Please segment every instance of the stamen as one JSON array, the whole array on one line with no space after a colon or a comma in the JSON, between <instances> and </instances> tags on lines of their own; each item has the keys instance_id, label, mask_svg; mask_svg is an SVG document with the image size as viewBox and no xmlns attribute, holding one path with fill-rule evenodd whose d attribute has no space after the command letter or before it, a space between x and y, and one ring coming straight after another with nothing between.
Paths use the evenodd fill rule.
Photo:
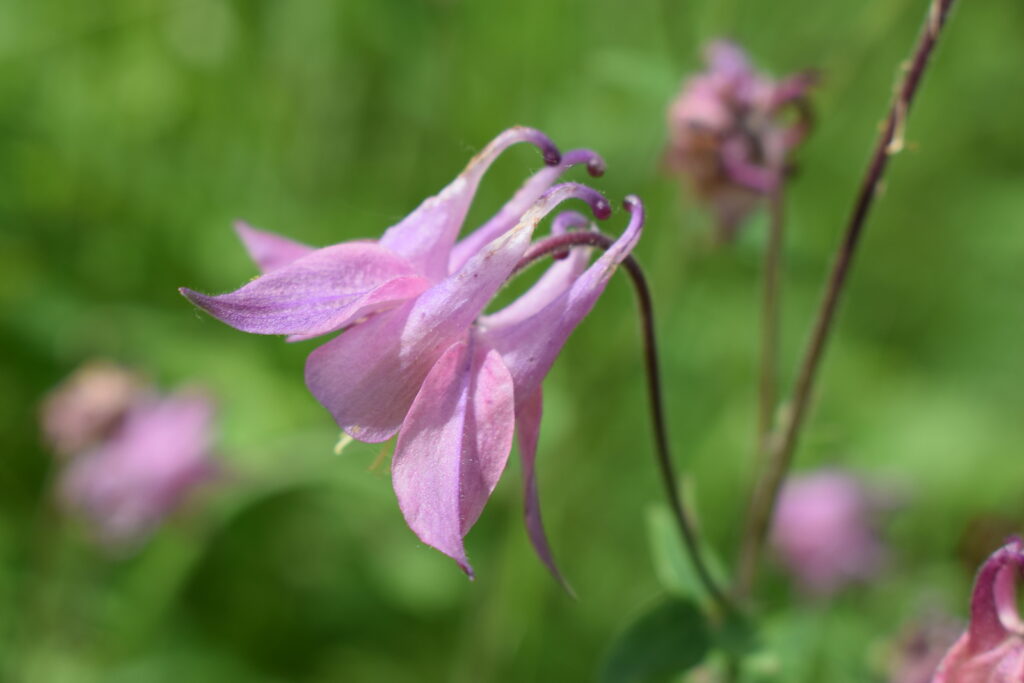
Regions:
<instances>
[{"instance_id":1,"label":"stamen","mask_svg":"<svg viewBox=\"0 0 1024 683\"><path fill-rule=\"evenodd\" d=\"M333 450L336 455L341 455L345 449L354 441L353 437L344 432L342 432L338 441Z\"/></svg>"}]
</instances>

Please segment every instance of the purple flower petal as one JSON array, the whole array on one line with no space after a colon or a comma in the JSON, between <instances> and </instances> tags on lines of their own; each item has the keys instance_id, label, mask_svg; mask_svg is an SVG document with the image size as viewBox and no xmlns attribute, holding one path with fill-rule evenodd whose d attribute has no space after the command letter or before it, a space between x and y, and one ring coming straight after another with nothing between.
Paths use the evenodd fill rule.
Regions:
<instances>
[{"instance_id":1,"label":"purple flower petal","mask_svg":"<svg viewBox=\"0 0 1024 683\"><path fill-rule=\"evenodd\" d=\"M461 228L480 181L489 167L506 148L520 142L529 142L539 147L544 155L546 163L553 165L560 163L560 155L553 142L537 130L524 127L515 127L503 132L469 162L465 170L439 194L429 198L403 220L386 231L380 241L381 245L406 258L420 274L437 283L448 274L449 254Z\"/></svg>"},{"instance_id":2,"label":"purple flower petal","mask_svg":"<svg viewBox=\"0 0 1024 683\"><path fill-rule=\"evenodd\" d=\"M770 105L776 109L792 102L806 98L810 89L818 83L818 73L812 70L805 70L777 82L771 90Z\"/></svg>"},{"instance_id":3,"label":"purple flower petal","mask_svg":"<svg viewBox=\"0 0 1024 683\"><path fill-rule=\"evenodd\" d=\"M234 225L235 230L250 256L262 272L266 273L281 267L313 252L315 248L283 237L270 232L257 229L243 221L236 221Z\"/></svg>"},{"instance_id":4,"label":"purple flower petal","mask_svg":"<svg viewBox=\"0 0 1024 683\"><path fill-rule=\"evenodd\" d=\"M513 319L502 322L500 313L480 320L481 332L495 348L499 350L515 381L517 402L532 396L540 387L543 379L572 331L592 309L615 269L630 253L640 236L644 219L643 207L638 198L628 196L626 205L631 214L629 225L617 241L563 292L540 307L544 297L536 297L538 307L529 317L521 309Z\"/></svg>"},{"instance_id":5,"label":"purple flower petal","mask_svg":"<svg viewBox=\"0 0 1024 683\"><path fill-rule=\"evenodd\" d=\"M422 541L455 559L469 576L473 576L463 545L463 538L478 518L504 470L513 440L514 398L512 380L498 353L472 340L454 343L440 357L425 379L402 425L392 465L393 483L400 507L410 527Z\"/></svg>"},{"instance_id":6,"label":"purple flower petal","mask_svg":"<svg viewBox=\"0 0 1024 683\"><path fill-rule=\"evenodd\" d=\"M399 428L423 380L445 349L459 340L513 271L528 246L537 223L561 202L573 197L587 200L596 215L605 215L608 203L598 192L580 185L568 183L551 188L524 216L519 224L473 256L462 269L400 307L373 317L313 351L306 363L306 382L311 392L332 414L341 428L352 437L362 441L377 442L390 438Z\"/></svg>"},{"instance_id":7,"label":"purple flower petal","mask_svg":"<svg viewBox=\"0 0 1024 683\"><path fill-rule=\"evenodd\" d=\"M585 149L567 151L558 165L545 168L537 172L527 180L511 199L488 221L454 246L449 261L449 272L454 272L485 245L514 226L526 210L537 201L566 170L575 165L586 164L590 175L597 177L603 174L605 166L603 159L595 152Z\"/></svg>"},{"instance_id":8,"label":"purple flower petal","mask_svg":"<svg viewBox=\"0 0 1024 683\"><path fill-rule=\"evenodd\" d=\"M559 570L550 547L543 524L540 506L535 464L542 411L542 396L539 388L534 394L521 401L516 409L516 428L523 472L524 506L524 514L528 536L537 554L555 578L569 594L574 596L574 591Z\"/></svg>"},{"instance_id":9,"label":"purple flower petal","mask_svg":"<svg viewBox=\"0 0 1024 683\"><path fill-rule=\"evenodd\" d=\"M718 75L727 80L733 80L740 81L746 79L753 78L753 73L750 63L744 50L736 44L727 40L717 40L710 43L705 50L705 58L711 73Z\"/></svg>"},{"instance_id":10,"label":"purple flower petal","mask_svg":"<svg viewBox=\"0 0 1024 683\"><path fill-rule=\"evenodd\" d=\"M733 139L723 142L721 149L721 162L724 171L732 182L739 186L761 194L767 194L775 191L781 182L779 174L771 168L753 163L748 158L749 153L743 141L738 139Z\"/></svg>"},{"instance_id":11,"label":"purple flower petal","mask_svg":"<svg viewBox=\"0 0 1024 683\"><path fill-rule=\"evenodd\" d=\"M188 299L220 320L238 329L252 333L302 335L307 338L337 330L371 313L391 308L423 291L428 285L426 280L418 276L404 259L377 245L370 243L343 243L317 250L257 278L234 292L217 296L208 296L183 288L182 292Z\"/></svg>"}]
</instances>

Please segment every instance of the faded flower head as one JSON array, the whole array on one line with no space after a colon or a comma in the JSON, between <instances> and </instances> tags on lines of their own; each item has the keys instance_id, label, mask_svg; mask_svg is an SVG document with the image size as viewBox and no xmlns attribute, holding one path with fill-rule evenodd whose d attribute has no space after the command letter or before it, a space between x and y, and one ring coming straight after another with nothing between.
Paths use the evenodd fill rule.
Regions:
<instances>
[{"instance_id":1,"label":"faded flower head","mask_svg":"<svg viewBox=\"0 0 1024 683\"><path fill-rule=\"evenodd\" d=\"M218 472L211 458L211 422L213 410L210 400L198 393L182 392L162 397L132 372L107 364L92 364L75 373L45 401L42 416L44 434L58 453L66 458L58 477L57 493L63 507L86 517L101 540L114 546L129 545L140 540L176 508L197 485L209 481Z\"/></svg>"},{"instance_id":2,"label":"faded flower head","mask_svg":"<svg viewBox=\"0 0 1024 683\"><path fill-rule=\"evenodd\" d=\"M981 567L976 577L971 601L970 622L967 630L957 641L941 661L932 683L1018 683L1024 680L1024 625L1017 607L1017 586L1024 570L1024 542L1019 538L1013 538L1004 546L992 554Z\"/></svg>"},{"instance_id":3,"label":"faded flower head","mask_svg":"<svg viewBox=\"0 0 1024 683\"><path fill-rule=\"evenodd\" d=\"M771 541L779 559L806 593L818 596L827 596L850 582L870 578L879 568L884 553L881 543L873 531L871 518L874 506L863 484L851 474L835 470L823 470L813 474L791 477L783 487L776 507L771 534Z\"/></svg>"},{"instance_id":4,"label":"faded flower head","mask_svg":"<svg viewBox=\"0 0 1024 683\"><path fill-rule=\"evenodd\" d=\"M558 576L541 524L534 465L541 415L541 383L572 330L592 308L618 263L627 257L639 237L644 215L639 200L628 198L629 225L614 245L588 266L589 250L577 249L551 265L526 293L503 309L484 316L484 309L502 286L520 268L538 223L567 199L584 199L596 218L607 218L612 208L599 192L575 183L554 184L567 168L584 163L593 176L603 173L603 160L589 149L561 153L547 137L534 129L516 127L497 136L451 183L374 241L353 241L316 249L239 224L239 235L264 274L234 292L212 297L183 288L182 294L217 318L243 331L287 335L294 341L344 331L311 353L306 364L306 385L348 435L364 442L382 442L398 434L392 466L393 484L404 518L421 540L455 559L468 574L473 575L462 543L505 469L514 434L518 432L524 472L526 518L529 535L544 562ZM457 240L482 175L506 148L522 141L539 147L547 167L533 174L493 217L461 240ZM574 212L565 212L554 219L551 232L588 227L588 220Z\"/></svg>"},{"instance_id":5,"label":"faded flower head","mask_svg":"<svg viewBox=\"0 0 1024 683\"><path fill-rule=\"evenodd\" d=\"M789 153L807 135L810 119L807 92L816 79L811 72L803 72L778 81L755 72L741 47L726 41L714 41L705 50L706 70L688 79L668 110L669 142L666 157L670 170L685 176L699 198L710 206L715 215L720 240L732 240L741 224L762 198L778 189L789 169ZM789 109L796 112L796 120L791 120Z\"/></svg>"},{"instance_id":6,"label":"faded flower head","mask_svg":"<svg viewBox=\"0 0 1024 683\"><path fill-rule=\"evenodd\" d=\"M68 456L81 451L107 437L118 425L130 406L146 390L142 378L132 371L105 361L94 361L78 369L47 396L41 409L40 418L44 441L59 455Z\"/></svg>"}]
</instances>

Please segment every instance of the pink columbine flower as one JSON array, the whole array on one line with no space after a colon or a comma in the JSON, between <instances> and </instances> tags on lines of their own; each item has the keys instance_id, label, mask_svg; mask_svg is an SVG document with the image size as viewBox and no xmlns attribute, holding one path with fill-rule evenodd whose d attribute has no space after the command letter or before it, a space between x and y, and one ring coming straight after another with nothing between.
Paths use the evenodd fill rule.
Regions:
<instances>
[{"instance_id":1,"label":"pink columbine flower","mask_svg":"<svg viewBox=\"0 0 1024 683\"><path fill-rule=\"evenodd\" d=\"M666 156L669 167L687 178L698 197L709 204L715 215L720 238L727 241L733 238L739 226L764 196L774 191L784 179L790 151L802 141L808 130L810 119L805 95L815 79L812 73L805 72L777 81L755 72L743 50L728 41L715 41L704 50L708 70L688 79L668 110L669 143ZM785 115L789 107L795 107L798 115L795 121L787 121Z\"/></svg>"},{"instance_id":2,"label":"pink columbine flower","mask_svg":"<svg viewBox=\"0 0 1024 683\"><path fill-rule=\"evenodd\" d=\"M543 532L533 468L541 418L541 383L569 335L593 306L615 268L631 251L642 230L643 212L639 199L627 198L630 224L613 246L588 267L588 250L576 250L554 263L523 296L493 314L483 315L484 308L519 266L540 220L568 198L584 199L598 218L607 218L611 209L602 194L575 183L554 185L562 171L573 165L585 163L593 176L604 171L600 157L586 149L561 154L544 134L522 126L502 133L481 152L452 183L374 241L347 242L315 250L243 225L238 229L244 243L265 274L232 293L210 297L183 288L184 296L222 321L241 330L304 339L344 329L344 333L312 351L306 363L306 385L348 435L364 442L382 442L398 434L392 467L394 489L406 521L423 542L447 554L473 576L462 540L479 516L506 465L514 433L518 432L524 471L525 511L529 535L541 558L560 579ZM536 172L493 218L461 240L456 240L483 174L504 149L517 142L529 142L540 148L549 167ZM581 215L569 211L554 219L553 233L587 224Z\"/></svg>"},{"instance_id":3,"label":"pink columbine flower","mask_svg":"<svg viewBox=\"0 0 1024 683\"><path fill-rule=\"evenodd\" d=\"M212 402L200 394L186 391L162 397L132 372L107 364L92 364L77 372L45 401L42 417L44 436L65 460L57 480L57 495L64 508L87 517L100 539L112 546L127 546L139 541L182 503L197 486L210 480L218 473L211 457ZM66 450L73 436L80 447Z\"/></svg>"},{"instance_id":4,"label":"pink columbine flower","mask_svg":"<svg viewBox=\"0 0 1024 683\"><path fill-rule=\"evenodd\" d=\"M834 470L825 470L812 474L792 477L785 484L776 507L771 534L771 541L781 562L797 580L800 587L813 596L827 596L851 581L869 578L879 569L883 553L882 545L872 529L871 518L874 506L863 484L850 474Z\"/></svg>"},{"instance_id":5,"label":"pink columbine flower","mask_svg":"<svg viewBox=\"0 0 1024 683\"><path fill-rule=\"evenodd\" d=\"M1024 541L1015 537L988 558L977 574L971 601L971 616L968 628L943 658L933 679L933 683L1018 683L1024 680L1024 625L1017 607L1016 589L1024 567Z\"/></svg>"}]
</instances>

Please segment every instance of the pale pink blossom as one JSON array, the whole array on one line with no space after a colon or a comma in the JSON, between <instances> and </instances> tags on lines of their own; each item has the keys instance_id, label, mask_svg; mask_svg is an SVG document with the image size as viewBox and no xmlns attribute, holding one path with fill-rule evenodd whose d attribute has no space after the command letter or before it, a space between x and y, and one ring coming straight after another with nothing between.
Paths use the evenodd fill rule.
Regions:
<instances>
[{"instance_id":1,"label":"pale pink blossom","mask_svg":"<svg viewBox=\"0 0 1024 683\"><path fill-rule=\"evenodd\" d=\"M179 507L196 487L213 479L218 471L212 456L212 402L205 396L190 390L162 396L133 372L106 363L88 365L59 387L45 400L41 418L45 438L62 457L56 481L57 497L64 510L83 517L98 538L113 547L136 544Z\"/></svg>"},{"instance_id":2,"label":"pale pink blossom","mask_svg":"<svg viewBox=\"0 0 1024 683\"><path fill-rule=\"evenodd\" d=\"M869 578L879 570L884 549L873 528L872 519L874 507L865 486L853 475L837 470L823 470L816 473L792 476L784 485L776 507L771 533L771 541L778 558L804 591L812 595L827 596L850 582Z\"/></svg>"},{"instance_id":3,"label":"pale pink blossom","mask_svg":"<svg viewBox=\"0 0 1024 683\"><path fill-rule=\"evenodd\" d=\"M486 316L483 310L521 264L540 221L569 198L585 200L596 218L608 218L612 208L599 192L575 183L554 184L567 168L584 163L593 176L603 172L601 157L585 149L562 154L539 130L518 127L500 134L447 186L374 241L345 242L317 250L243 225L238 228L243 241L264 274L233 292L212 297L183 288L183 295L222 321L244 331L306 339L342 330L308 356L305 373L307 386L349 436L365 442L382 442L398 434L392 466L393 484L405 520L423 542L449 555L472 577L463 539L480 515L507 464L514 434L518 433L524 471L524 498L528 533L542 560L559 576L541 525L534 466L541 414L541 383L568 337L595 304L616 266L627 257L641 234L644 213L639 199L626 198L631 222L612 246L588 266L589 249L577 249L553 263L529 290L505 308ZM458 237L483 174L506 148L523 141L540 148L548 167L536 172L491 219L459 241ZM588 224L572 211L554 218L553 233Z\"/></svg>"}]
</instances>

